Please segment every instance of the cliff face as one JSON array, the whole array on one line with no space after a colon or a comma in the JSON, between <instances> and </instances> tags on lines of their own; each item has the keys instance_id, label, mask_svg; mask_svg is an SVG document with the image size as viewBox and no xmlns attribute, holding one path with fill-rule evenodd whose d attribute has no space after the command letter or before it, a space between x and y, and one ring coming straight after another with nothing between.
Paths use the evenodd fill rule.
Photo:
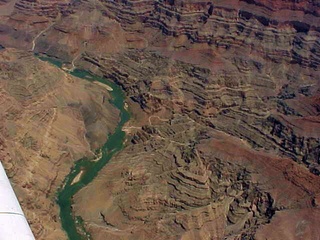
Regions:
<instances>
[{"instance_id":1,"label":"cliff face","mask_svg":"<svg viewBox=\"0 0 320 240\"><path fill-rule=\"evenodd\" d=\"M261 55L276 61L298 62L303 65L316 69L319 64L319 41L318 43L320 24L318 19L319 15L319 2L315 1L301 1L297 3L293 1L261 1L238 1L213 1L209 2L193 1L131 1L127 2L119 1L101 1L104 5L108 14L118 20L125 29L134 31L138 22L147 27L158 28L165 34L175 36L186 35L190 41L197 43L205 43L228 49L229 48L239 47L251 52L256 55Z\"/></svg>"},{"instance_id":2,"label":"cliff face","mask_svg":"<svg viewBox=\"0 0 320 240\"><path fill-rule=\"evenodd\" d=\"M129 137L126 148L111 162L91 184L76 195L74 208L77 215L81 215L94 239L254 239L298 239L302 236L308 239L316 239L319 234L315 219L319 218L320 128L320 96L319 83L320 37L320 1L269 1L265 0L229 1L177 1L130 1L85 0L79 1L37 1L29 6L27 1L18 1L11 15L1 17L0 43L5 46L13 46L47 54L65 60L70 66L75 65L107 77L121 85L127 94L134 120L125 128Z\"/></svg>"}]
</instances>

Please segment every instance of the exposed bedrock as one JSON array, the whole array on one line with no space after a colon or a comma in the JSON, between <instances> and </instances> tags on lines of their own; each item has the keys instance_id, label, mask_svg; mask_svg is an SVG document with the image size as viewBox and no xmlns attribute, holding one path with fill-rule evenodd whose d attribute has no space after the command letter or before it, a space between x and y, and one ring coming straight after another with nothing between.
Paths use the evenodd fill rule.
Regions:
<instances>
[{"instance_id":1,"label":"exposed bedrock","mask_svg":"<svg viewBox=\"0 0 320 240\"><path fill-rule=\"evenodd\" d=\"M294 1L205 1L112 1L100 0L105 7L106 15L116 19L121 24L123 28L129 31L144 31L143 27L147 27L160 29L164 34L177 37L182 35L186 35L190 41L197 43L204 43L228 49L231 48L245 47L247 51L256 52L269 58L276 62L284 60L291 62L298 62L305 66L314 68L318 68L319 62L319 32L320 28L319 13L319 2L315 1L301 1L298 3Z\"/></svg>"},{"instance_id":2,"label":"exposed bedrock","mask_svg":"<svg viewBox=\"0 0 320 240\"><path fill-rule=\"evenodd\" d=\"M269 226L282 234L281 229L291 224L298 227L294 230L299 235L313 238L317 236L315 217L319 216L319 177L314 175L319 173L319 90L318 73L312 70L306 70L298 65L274 64L260 58L248 58L244 56L222 57L217 54L210 55L212 62L220 62L219 68L198 66L169 58L154 51L130 50L123 53L102 56L98 57L87 52L78 64L119 83L133 102L131 106L140 105L141 116L137 126L129 124L125 129L131 138L127 148L112 160L95 181L76 195L74 210L85 219L87 228L95 239L146 239L150 238L163 239L263 239L266 235L271 239L277 239L278 235L268 232ZM288 239L297 239L285 230L282 237ZM279 220L287 217L294 220L278 224ZM95 189L106 189L94 196ZM315 213L306 217L308 211ZM92 201L89 205L88 195Z\"/></svg>"},{"instance_id":3,"label":"exposed bedrock","mask_svg":"<svg viewBox=\"0 0 320 240\"><path fill-rule=\"evenodd\" d=\"M63 59L66 67L81 67L119 83L127 95L133 118L123 129L129 134L125 149L111 160L94 181L75 196L74 213L83 217L86 229L92 234L93 239L225 239L316 239L319 235L316 218L319 218L320 129L319 66L320 53L319 30L319 1L271 1L263 0L241 1L138 1L101 1L72 1L60 8L66 1L38 1L31 7L20 7L28 1L18 1L11 16L1 17L0 32L1 45L23 48ZM58 10L52 15L42 13L40 5L45 3ZM82 108L82 115L91 109L96 111L96 105L88 104L86 108Z\"/></svg>"},{"instance_id":4,"label":"exposed bedrock","mask_svg":"<svg viewBox=\"0 0 320 240\"><path fill-rule=\"evenodd\" d=\"M123 55L113 56L113 61L108 57L97 58L84 55L84 60L91 65L98 66L104 76L112 79L122 85L131 99L136 102L149 114L165 111L172 113L180 112L188 115L197 122L225 132L249 142L253 147L288 156L296 161L305 163L313 173L319 173L319 82L316 78L308 76L309 72L304 75L301 69L299 80L293 73L298 72L297 66L293 64L292 69L282 72L285 65L272 65L273 75L269 75L269 69L260 62L248 61L240 57L234 57L231 62L226 62L228 69L212 71L206 68L197 67L193 65L171 60L152 52L136 51L132 50ZM300 92L309 87L310 91L307 95ZM292 71L292 75L288 74Z\"/></svg>"},{"instance_id":5,"label":"exposed bedrock","mask_svg":"<svg viewBox=\"0 0 320 240\"><path fill-rule=\"evenodd\" d=\"M273 222L274 215L281 218L283 213L296 217L295 221L305 218L305 226L312 230L302 231L301 235L316 237L316 221L299 213L312 210L317 217L319 213L314 201L319 194L320 179L289 159L257 152L244 145L240 140L197 123L183 114L173 114L168 122L159 117L152 118L151 123L143 126L140 130L128 128L132 137L131 144L110 163L89 186L83 189L76 195L74 208L76 213L82 216L86 222L86 227L92 234L93 239L151 239L254 239L257 229L262 229L259 236L266 236L265 226L271 225L277 229ZM288 236L289 232L284 232L282 236ZM102 189L99 193L95 189Z\"/></svg>"},{"instance_id":6,"label":"exposed bedrock","mask_svg":"<svg viewBox=\"0 0 320 240\"><path fill-rule=\"evenodd\" d=\"M20 0L15 5L15 11L6 24L7 29L3 29L2 34L16 35L14 41L8 41L8 38L4 38L8 45L20 44L20 46L31 44L32 40L41 30L49 26L61 15L65 23L69 21L68 18L74 14L81 18L81 12L91 11L92 15L83 22L87 32L98 32L95 36L103 34L103 28L99 27L101 21L92 20L99 11L105 18L117 20L123 29L129 32L138 33L148 32L148 29L155 29L169 36L181 37L186 36L190 42L226 49L245 49L249 53L267 58L277 63L284 61L298 64L302 66L317 69L320 61L319 22L319 1L240 1L236 0L224 1L217 0L209 2L201 1L155 1L151 0L141 1L107 1L103 0L97 1L35 1ZM49 46L57 48L52 51L59 51L61 42L56 42L57 46L51 46L52 42L48 41ZM88 41L81 37L78 44L74 42L77 51L83 41ZM42 46L39 51L48 51L47 47ZM71 30L67 28L56 28L67 32ZM29 21L33 19L28 25L24 23L23 19ZM71 55L77 53L70 51Z\"/></svg>"}]
</instances>

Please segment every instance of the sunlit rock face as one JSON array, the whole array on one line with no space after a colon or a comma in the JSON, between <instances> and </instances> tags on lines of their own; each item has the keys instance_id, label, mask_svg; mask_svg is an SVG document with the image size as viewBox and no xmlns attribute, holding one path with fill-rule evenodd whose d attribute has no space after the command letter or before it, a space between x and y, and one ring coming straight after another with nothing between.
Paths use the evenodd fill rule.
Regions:
<instances>
[{"instance_id":1,"label":"sunlit rock face","mask_svg":"<svg viewBox=\"0 0 320 240\"><path fill-rule=\"evenodd\" d=\"M294 239L316 239L319 234L315 219L319 218L320 104L319 75L320 47L320 1L270 1L264 0L190 1L129 1L85 0L75 1L16 1L11 16L1 16L0 33L0 44L55 56L77 66L105 76L121 85L127 95L133 118L125 128L128 134L127 147L109 163L94 181L75 196L74 213L83 217L86 228L94 239Z\"/></svg>"}]
</instances>

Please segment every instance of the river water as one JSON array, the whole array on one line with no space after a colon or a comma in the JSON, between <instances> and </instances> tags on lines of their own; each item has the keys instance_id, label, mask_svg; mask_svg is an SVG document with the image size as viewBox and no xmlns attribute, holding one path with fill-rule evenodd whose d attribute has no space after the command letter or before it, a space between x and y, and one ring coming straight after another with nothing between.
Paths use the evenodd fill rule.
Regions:
<instances>
[{"instance_id":1,"label":"river water","mask_svg":"<svg viewBox=\"0 0 320 240\"><path fill-rule=\"evenodd\" d=\"M72 210L72 198L79 190L89 184L97 175L100 170L107 164L110 159L124 147L125 133L122 128L129 119L130 117L129 113L125 107L125 94L119 86L101 77L96 76L84 70L75 69L75 71L68 73L79 78L85 79L89 81L98 81L111 87L114 90L110 92L112 97L111 103L118 109L120 110L120 120L114 132L108 136L107 141L101 148L96 150L97 155L101 152L101 157L99 160L95 161L85 158L76 161L70 172L66 177L63 184L57 194L57 202L60 207L60 217L63 229L65 230L68 236L69 240L75 240L90 239L90 235L85 230L81 217L75 216ZM45 57L39 57L41 60L49 62L60 68L62 67L62 63L54 59ZM80 180L73 184L74 180L80 172L82 172Z\"/></svg>"}]
</instances>

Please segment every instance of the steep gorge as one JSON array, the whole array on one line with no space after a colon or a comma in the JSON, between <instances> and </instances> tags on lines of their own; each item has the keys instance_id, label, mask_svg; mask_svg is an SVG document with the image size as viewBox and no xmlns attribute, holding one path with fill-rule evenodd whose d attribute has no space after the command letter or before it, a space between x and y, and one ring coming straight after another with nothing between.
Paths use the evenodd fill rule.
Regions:
<instances>
[{"instance_id":1,"label":"steep gorge","mask_svg":"<svg viewBox=\"0 0 320 240\"><path fill-rule=\"evenodd\" d=\"M129 105L135 117L125 128L129 136L126 148L110 162L93 182L76 195L74 208L77 215L81 215L94 239L224 239L298 239L302 237L315 240L320 235L316 224L319 217L320 123L319 61L320 57L320 1L264 0L240 1L236 0L224 1L217 0L208 2L194 0L146 1L94 0L70 1L31 1L22 0L17 3L11 16L1 16L0 33L0 45L30 50L35 40L34 51L62 59L70 69L74 65L110 79L119 84L127 94Z\"/></svg>"}]
</instances>

